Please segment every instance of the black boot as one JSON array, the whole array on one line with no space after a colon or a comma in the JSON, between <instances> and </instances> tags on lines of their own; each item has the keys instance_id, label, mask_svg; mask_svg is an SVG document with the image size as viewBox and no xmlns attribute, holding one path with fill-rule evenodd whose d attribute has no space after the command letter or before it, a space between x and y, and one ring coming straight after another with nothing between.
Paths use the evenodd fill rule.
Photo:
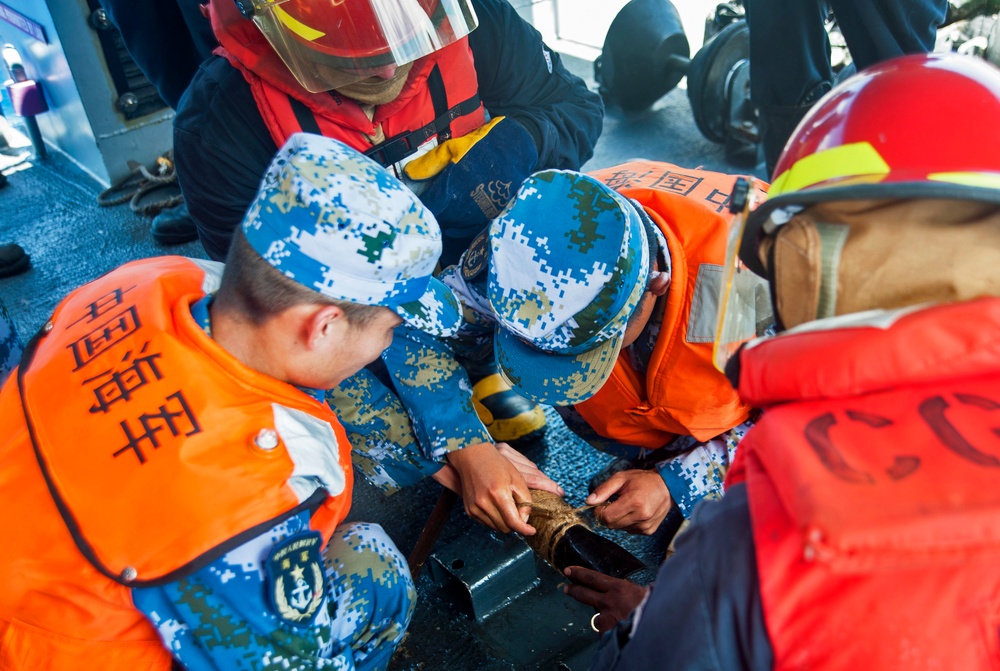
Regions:
<instances>
[{"instance_id":1,"label":"black boot","mask_svg":"<svg viewBox=\"0 0 1000 671\"><path fill-rule=\"evenodd\" d=\"M198 236L195 224L191 218L185 202L162 211L154 217L151 227L151 233L155 242L160 245L174 245L197 240Z\"/></svg>"}]
</instances>

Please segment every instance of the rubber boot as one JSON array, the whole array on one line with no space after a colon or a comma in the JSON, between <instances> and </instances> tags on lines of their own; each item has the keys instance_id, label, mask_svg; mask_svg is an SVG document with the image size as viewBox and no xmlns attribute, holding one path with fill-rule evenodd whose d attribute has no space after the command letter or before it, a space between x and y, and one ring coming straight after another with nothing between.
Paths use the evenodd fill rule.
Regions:
<instances>
[{"instance_id":1,"label":"rubber boot","mask_svg":"<svg viewBox=\"0 0 1000 671\"><path fill-rule=\"evenodd\" d=\"M197 240L198 234L196 226L190 216L186 203L182 203L163 210L154 217L151 226L151 234L155 242L160 245L174 245Z\"/></svg>"},{"instance_id":2,"label":"rubber boot","mask_svg":"<svg viewBox=\"0 0 1000 671\"><path fill-rule=\"evenodd\" d=\"M463 361L473 387L473 404L479 417L486 427L494 441L507 443L513 446L523 445L535 441L543 436L547 428L547 422L543 409L538 405L516 393L501 376L494 360L489 359L482 361Z\"/></svg>"}]
</instances>

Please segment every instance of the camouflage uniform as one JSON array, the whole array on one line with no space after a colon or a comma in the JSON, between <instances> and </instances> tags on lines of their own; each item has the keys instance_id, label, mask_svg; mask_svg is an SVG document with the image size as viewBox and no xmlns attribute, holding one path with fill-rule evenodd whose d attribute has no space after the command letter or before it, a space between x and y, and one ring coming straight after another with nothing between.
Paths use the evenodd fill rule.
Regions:
<instances>
[{"instance_id":1,"label":"camouflage uniform","mask_svg":"<svg viewBox=\"0 0 1000 671\"><path fill-rule=\"evenodd\" d=\"M465 371L456 359L481 360L492 355L494 322L486 291L486 271L490 241L484 231L472 244L463 258L462 273L469 277L454 281L455 267L447 268L439 277L462 297L464 322L457 336L444 341L405 327L398 329L392 345L382 354L391 379L392 391L369 373L355 376L330 393L328 400L341 416L348 418L356 455L355 463L384 493L389 493L440 467L450 452L473 444L493 441L472 405L472 387ZM629 288L622 296L597 307L599 313L610 312L628 317L641 295L642 284L622 277L621 284ZM567 193L575 201L582 224L580 254L585 257L591 246L586 237L587 226L593 223L586 214L604 214L592 208L584 193ZM560 286L562 293L577 292L585 301L590 288L604 282L599 269L595 275L582 278L572 287ZM648 264L643 247L625 248L628 265L644 275ZM358 398L381 399L387 414L379 418L369 408L360 413L356 407ZM525 315L531 313L530 298L523 296L519 310ZM476 288L465 290L465 281L473 278L470 268L478 272ZM535 193L522 188L518 195L521 200L534 197ZM544 331L550 326L541 320L530 327ZM554 336L558 344L560 338L575 336L559 330ZM368 422L350 420L363 414L372 417ZM577 174L561 171L550 171L541 174L566 175ZM403 406L416 410L408 416L403 414ZM402 405L391 400L393 393L402 401Z\"/></svg>"},{"instance_id":2,"label":"camouflage uniform","mask_svg":"<svg viewBox=\"0 0 1000 671\"><path fill-rule=\"evenodd\" d=\"M309 511L305 511L267 530L189 576L163 586L133 590L134 603L157 628L168 650L190 670L211 669L267 671L283 669L385 669L413 614L416 594L405 560L386 533L377 524L345 523L339 526L327 546L323 556L325 594L313 620L306 627L286 620L268 599L273 586L264 567L273 546L309 532ZM211 335L208 307L212 299L211 294L191 306L192 315L205 332ZM325 392L301 389L322 401Z\"/></svg>"},{"instance_id":3,"label":"camouflage uniform","mask_svg":"<svg viewBox=\"0 0 1000 671\"><path fill-rule=\"evenodd\" d=\"M454 296L439 284L432 300L414 308L407 295L385 296L382 287L360 288L349 299L364 303L376 302L407 309L406 325L398 328L391 348L382 356L393 376L392 390L369 370L362 370L327 393L327 401L344 423L351 438L355 464L382 492L391 493L439 470L447 452L491 439L466 397L465 403L442 403L438 390L448 387L471 391L466 373L446 351L440 350L433 338L447 302L457 308ZM328 295L351 275L353 266L385 263L379 256L390 240L398 246L422 231L426 212L410 191L369 159L353 160L349 170L344 169L342 156L336 161L318 160L309 176L279 184L276 179L284 160L279 156L263 180L269 196L255 200L246 217L254 223L244 228L249 241L270 239L267 221L292 222L289 232L266 244L261 256L291 278L310 278L306 285ZM344 263L333 268L323 262L322 239L323 228L361 213L368 217L358 255L342 255ZM407 260L416 275L438 261L424 250ZM436 412L413 425L403 407L432 407ZM371 182L378 189L368 193L350 188L359 182ZM395 235L383 220L391 217L405 233ZM370 296L356 293L370 290Z\"/></svg>"},{"instance_id":4,"label":"camouflage uniform","mask_svg":"<svg viewBox=\"0 0 1000 671\"><path fill-rule=\"evenodd\" d=\"M421 331L404 326L397 327L391 346L381 355L391 379L388 385L369 370L362 370L327 393L327 401L341 419L352 441L354 465L387 496L434 473L443 466L448 453L471 445L493 441L472 405L472 387L465 369L455 360L456 351L440 340ZM404 407L424 411L408 414Z\"/></svg>"},{"instance_id":5,"label":"camouflage uniform","mask_svg":"<svg viewBox=\"0 0 1000 671\"><path fill-rule=\"evenodd\" d=\"M548 338L556 351L570 351L565 344L584 352L601 335L587 332L591 339L580 346L581 335L573 322L562 328L552 323L551 313L538 308L571 303L573 290L585 293L576 303L586 305L597 287L615 276L607 270L621 250L627 263L639 266L636 277L645 278L642 258L647 256L644 243L631 243L632 257L624 256L624 247L600 258L600 242L607 236L593 222L601 218L590 211L602 201L582 196L579 187L554 192L550 182L536 181L522 189L509 209L494 221L488 237L486 231L472 245L459 264L444 271L440 278L455 291L462 303L465 322L449 343L453 349L467 354L493 350L498 303L509 315L528 325L520 335L537 343L539 338ZM724 479L738 443L753 422L744 423L707 442L687 444L683 453L667 453L655 466L684 516L688 517L699 500L722 496ZM550 255L556 243L543 235L547 246L536 255L506 265L520 270L522 276L531 276L531 282L505 278L493 284L512 288L512 294L499 297L491 292L490 257L505 245L508 251L515 241L540 239L532 230L532 222L545 222L544 208L550 208L549 218L573 213L575 224L566 231L580 257L561 261L558 270ZM623 459L639 461L654 459L658 451L622 444L597 434L571 406L557 408L568 427L597 449ZM658 299L648 324L636 342L618 355L630 357L637 370L645 372L663 320L665 298ZM537 366L541 381L518 381L523 389L528 384L551 386L559 381L551 367L562 357L548 357ZM578 385L580 376L600 376L599 368L607 363L605 356L595 364L584 361L576 373L566 377L567 386ZM604 306L606 315L621 311L616 321L622 332L637 299L633 297L616 306ZM670 261L666 242L656 225L649 226L662 253L661 272L670 273ZM626 289L645 288L645 280L634 279L609 292L613 296L630 296ZM590 321L609 329L615 320L597 318ZM563 271L565 267L580 267L576 278ZM548 336L543 319L555 327ZM538 190L544 190L544 204L539 198ZM609 200L606 205L614 210L617 205ZM642 207L635 203L633 207L641 213Z\"/></svg>"}]
</instances>

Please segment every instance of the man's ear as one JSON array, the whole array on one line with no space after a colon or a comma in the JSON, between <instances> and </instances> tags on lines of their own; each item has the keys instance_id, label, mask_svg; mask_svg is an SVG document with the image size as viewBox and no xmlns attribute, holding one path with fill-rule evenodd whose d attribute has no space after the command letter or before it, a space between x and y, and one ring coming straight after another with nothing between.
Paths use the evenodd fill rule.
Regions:
<instances>
[{"instance_id":1,"label":"man's ear","mask_svg":"<svg viewBox=\"0 0 1000 671\"><path fill-rule=\"evenodd\" d=\"M340 307L333 305L317 305L307 318L305 326L306 330L306 341L311 349L318 349L331 342L347 324L347 315Z\"/></svg>"},{"instance_id":2,"label":"man's ear","mask_svg":"<svg viewBox=\"0 0 1000 671\"><path fill-rule=\"evenodd\" d=\"M653 271L657 273L654 277L652 274L647 284L647 290L657 297L663 296L667 291L669 289L671 277L669 273Z\"/></svg>"}]
</instances>

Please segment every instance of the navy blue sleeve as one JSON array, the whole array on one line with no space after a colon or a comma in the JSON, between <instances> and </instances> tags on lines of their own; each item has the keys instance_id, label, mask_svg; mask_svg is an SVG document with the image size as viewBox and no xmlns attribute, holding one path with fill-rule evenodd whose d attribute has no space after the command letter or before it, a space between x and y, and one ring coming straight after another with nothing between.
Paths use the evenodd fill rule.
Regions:
<instances>
[{"instance_id":1,"label":"navy blue sleeve","mask_svg":"<svg viewBox=\"0 0 1000 671\"><path fill-rule=\"evenodd\" d=\"M174 150L179 183L204 248L211 259L224 262L233 233L255 196L261 180L278 149L264 123L250 89L240 72L221 57L215 56L202 64L181 100L174 122Z\"/></svg>"},{"instance_id":2,"label":"navy blue sleeve","mask_svg":"<svg viewBox=\"0 0 1000 671\"><path fill-rule=\"evenodd\" d=\"M221 57L212 57L201 66L180 102L174 122L174 149L179 183L207 254L214 260L224 260L233 232L255 195L261 180L278 149L272 140L242 74ZM475 5L481 23L470 35L482 101L493 116L508 115L524 125L536 142L540 159L536 169L553 168L577 169L591 157L603 123L603 105L598 95L588 90L584 81L566 71L556 54L545 47L538 32L519 17L506 0L476 0Z\"/></svg>"},{"instance_id":3,"label":"navy blue sleeve","mask_svg":"<svg viewBox=\"0 0 1000 671\"><path fill-rule=\"evenodd\" d=\"M763 616L745 485L730 488L720 501L703 501L695 510L691 525L677 539L675 553L663 563L651 592L645 603L603 637L591 670L698 669L724 671L764 671L773 668L773 656Z\"/></svg>"},{"instance_id":4,"label":"navy blue sleeve","mask_svg":"<svg viewBox=\"0 0 1000 671\"><path fill-rule=\"evenodd\" d=\"M599 95L589 90L583 80L567 71L558 54L548 48L535 28L521 18L507 0L472 0L479 19L479 25L468 37L474 57L481 99L492 116L509 116L524 125L535 140L539 157L536 169L578 169L592 157L594 147L602 131L604 107Z\"/></svg>"}]
</instances>

